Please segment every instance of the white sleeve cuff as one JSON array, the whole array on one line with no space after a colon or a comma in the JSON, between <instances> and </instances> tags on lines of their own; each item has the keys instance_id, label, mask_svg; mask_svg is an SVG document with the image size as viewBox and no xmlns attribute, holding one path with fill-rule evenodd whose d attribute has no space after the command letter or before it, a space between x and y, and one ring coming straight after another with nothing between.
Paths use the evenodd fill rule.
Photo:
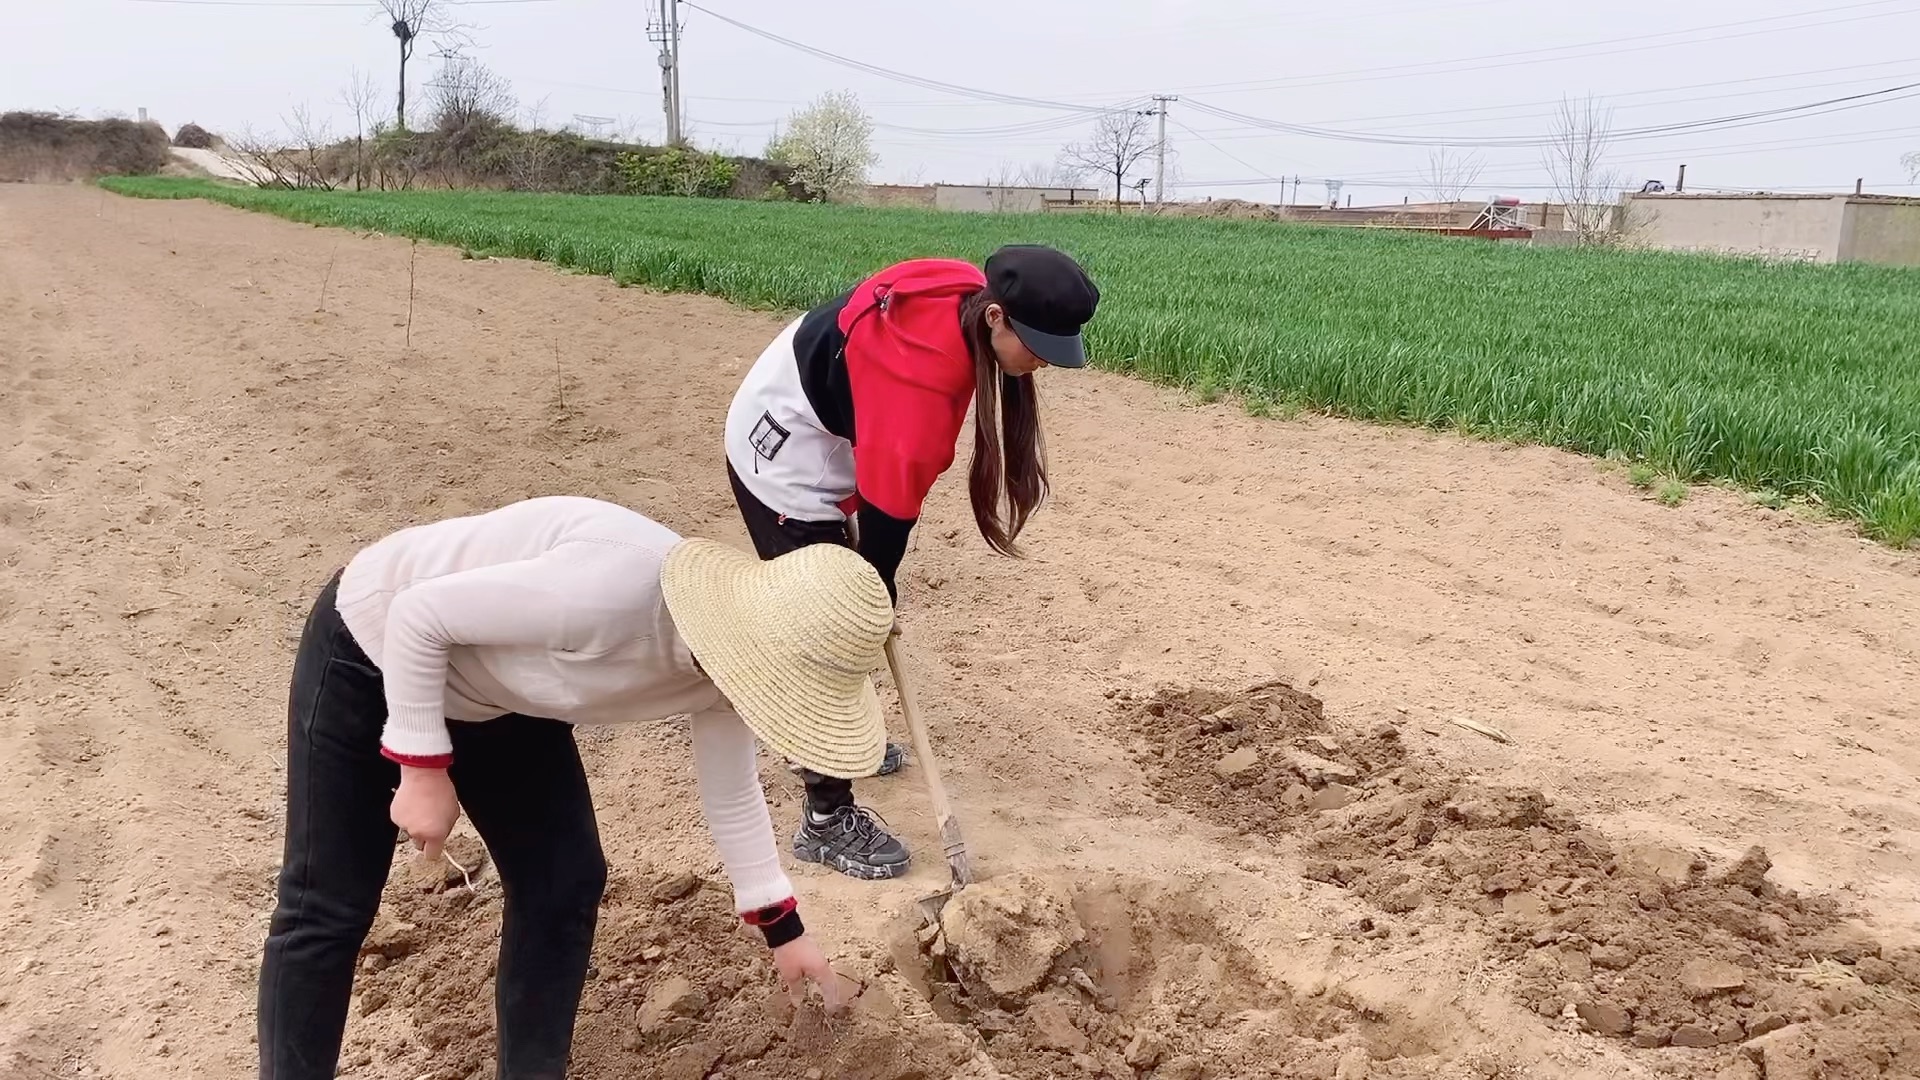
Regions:
<instances>
[{"instance_id":1,"label":"white sleeve cuff","mask_svg":"<svg viewBox=\"0 0 1920 1080\"><path fill-rule=\"evenodd\" d=\"M452 746L445 718L439 706L394 706L389 703L389 713L382 737L382 746L391 752L409 757L438 757L452 754Z\"/></svg>"}]
</instances>

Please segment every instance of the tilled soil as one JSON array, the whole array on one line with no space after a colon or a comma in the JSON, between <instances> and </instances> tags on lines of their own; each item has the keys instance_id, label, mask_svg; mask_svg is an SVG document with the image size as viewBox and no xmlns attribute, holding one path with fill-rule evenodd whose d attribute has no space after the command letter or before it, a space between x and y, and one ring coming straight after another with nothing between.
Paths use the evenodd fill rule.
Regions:
<instances>
[{"instance_id":1,"label":"tilled soil","mask_svg":"<svg viewBox=\"0 0 1920 1080\"><path fill-rule=\"evenodd\" d=\"M1073 882L1023 872L961 891L934 928L904 915L894 926L889 950L853 958L843 965L862 988L849 1013L827 1017L812 998L797 1005L774 988L764 947L734 918L724 885L681 872L618 878L610 888L578 1029L573 1075L589 1080L629 1077L902 1080L960 1077L1269 1078L1430 1076L1451 1064L1413 1038L1373 1038L1366 1009L1338 991L1298 995L1267 973L1190 885L1109 877ZM501 903L483 875L474 889L460 882L445 892L396 885L363 954L357 1012L363 1019L399 1009L410 1035L396 1038L390 1026L364 1025L346 1049L347 1076L374 1075L383 1067L434 1080L479 1080L493 1075L492 966L484 961L496 945Z\"/></svg>"},{"instance_id":2,"label":"tilled soil","mask_svg":"<svg viewBox=\"0 0 1920 1080\"><path fill-rule=\"evenodd\" d=\"M1756 845L1730 865L1713 865L1699 854L1646 843L1617 843L1532 788L1483 784L1406 752L1401 726L1387 721L1358 733L1327 722L1319 702L1285 685L1264 684L1243 692L1167 691L1117 707L1147 743L1139 755L1160 798L1239 828L1300 837L1308 857L1305 876L1361 896L1382 914L1355 927L1367 939L1386 939L1409 922L1448 922L1466 914L1485 922L1493 960L1511 967L1509 990L1537 1014L1645 1049L1747 1046L1747 1055L1780 1077L1803 1065L1826 1077L1920 1074L1920 947L1891 948L1850 922L1834 897L1785 890L1769 879L1770 857Z\"/></svg>"},{"instance_id":3,"label":"tilled soil","mask_svg":"<svg viewBox=\"0 0 1920 1080\"><path fill-rule=\"evenodd\" d=\"M855 786L919 854L907 879L872 884L792 865L809 924L838 963L867 980L862 1012L843 1022L765 1012L771 979L756 939L730 919L696 804L685 733L674 722L581 733L605 849L616 874L578 1043L580 1075L859 1076L1280 1075L1603 1078L1910 1075L1911 952L1920 918L1914 686L1920 684L1920 561L1709 489L1670 510L1576 455L1316 419L1265 421L1100 372L1042 373L1055 494L1011 561L984 552L956 481L934 491L902 573L904 642L980 872L978 936L922 942L902 915L945 877L916 769ZM255 978L282 843L285 691L292 646L314 592L361 545L393 529L536 494L593 494L635 507L686 533L744 543L717 452L728 395L784 318L384 237L310 228L195 203L136 203L89 189L0 185L0 631L0 1063L4 1080L201 1080L252 1075ZM483 869L476 889L427 892L396 875L377 959L365 960L346 1064L356 1080L485 1073L498 886ZM1256 683L1276 710L1194 737L1135 715L1162 684L1183 727L1239 702ZM798 784L772 761L764 776L783 833L797 814ZM1064 899L1085 940L1051 907L1013 904L1010 885ZM1032 988L1001 992L982 980L1001 967L1040 973ZM1444 719L1494 723L1515 740L1494 744ZM698 888L657 900L655 886L690 872ZM1649 873L1622 859L1643 844L1658 852Z\"/></svg>"}]
</instances>

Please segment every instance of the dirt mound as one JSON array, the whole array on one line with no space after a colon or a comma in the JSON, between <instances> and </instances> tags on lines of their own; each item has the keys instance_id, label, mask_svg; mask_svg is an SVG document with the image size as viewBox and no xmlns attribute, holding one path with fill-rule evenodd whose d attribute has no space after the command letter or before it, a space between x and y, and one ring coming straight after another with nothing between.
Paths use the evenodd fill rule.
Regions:
<instances>
[{"instance_id":1,"label":"dirt mound","mask_svg":"<svg viewBox=\"0 0 1920 1080\"><path fill-rule=\"evenodd\" d=\"M612 1080L638 1076L683 1080L722 1077L815 1080L824 1075L862 1080L919 1080L966 1075L973 1055L966 1033L940 1022L900 979L857 960L842 966L867 983L851 1015L826 1019L814 1003L796 1009L779 990L764 944L733 915L725 885L683 874L616 879L609 886L576 1030L571 1076L583 1080ZM447 1080L480 1080L494 1076L494 964L502 910L497 887L482 878L477 889L421 890L405 883L390 887L380 920L368 940L359 981L359 1017L400 1009L405 1022L380 1029L365 1025L350 1038L347 1075L374 1059L399 1062L405 1075Z\"/></svg>"},{"instance_id":2,"label":"dirt mound","mask_svg":"<svg viewBox=\"0 0 1920 1080\"><path fill-rule=\"evenodd\" d=\"M1174 204L1163 208L1162 212L1184 217L1221 218L1261 220L1281 220L1286 216L1279 206L1231 198L1209 199L1203 202Z\"/></svg>"},{"instance_id":3,"label":"dirt mound","mask_svg":"<svg viewBox=\"0 0 1920 1080\"><path fill-rule=\"evenodd\" d=\"M207 130L193 122L189 122L182 125L177 131L171 144L175 147L210 150L215 148L215 137Z\"/></svg>"},{"instance_id":4,"label":"dirt mound","mask_svg":"<svg viewBox=\"0 0 1920 1080\"><path fill-rule=\"evenodd\" d=\"M1339 734L1326 719L1318 699L1274 681L1233 694L1202 689L1161 694L1142 700L1122 699L1122 708L1131 725L1144 736L1148 748L1136 754L1160 802L1176 804L1242 831L1267 834L1287 833L1314 821L1317 814L1346 806L1385 783L1382 775L1404 764L1408 756L1398 728L1389 722L1358 738Z\"/></svg>"},{"instance_id":5,"label":"dirt mound","mask_svg":"<svg viewBox=\"0 0 1920 1080\"><path fill-rule=\"evenodd\" d=\"M1018 872L962 891L936 930L903 913L891 944L839 964L865 985L850 1016L827 1018L812 1003L795 1009L777 989L765 948L732 914L725 885L685 874L617 879L609 891L578 1024L571 1075L586 1080L634 1077L897 1080L1071 1076L1197 1080L1201 1077L1406 1077L1435 1075L1420 1033L1392 1031L1338 990L1301 998L1268 977L1187 883L1110 880L1070 886L1052 878ZM501 910L496 887L483 874L471 890L460 876L395 882L364 953L344 1075L430 1076L437 1080L479 1080L493 1075L493 957Z\"/></svg>"},{"instance_id":6,"label":"dirt mound","mask_svg":"<svg viewBox=\"0 0 1920 1080\"><path fill-rule=\"evenodd\" d=\"M1070 890L1057 880L1020 872L963 890L950 905L939 928L904 923L892 947L899 968L942 1018L980 1033L984 1052L1001 1075L1023 1078L1078 1076L1195 1080L1200 1077L1392 1077L1437 1075L1419 1032L1385 1031L1340 990L1300 997L1270 977L1188 885L1112 878Z\"/></svg>"},{"instance_id":7,"label":"dirt mound","mask_svg":"<svg viewBox=\"0 0 1920 1080\"><path fill-rule=\"evenodd\" d=\"M1465 910L1482 919L1497 958L1511 965L1513 993L1542 1016L1643 1047L1709 1048L1749 1042L1747 1057L1824 1063L1811 1076L1913 1075L1920 1062L1920 950L1886 951L1873 937L1845 923L1834 901L1780 889L1766 877L1771 863L1759 847L1717 873L1695 853L1611 841L1529 788L1486 788L1411 758L1391 723L1360 736L1331 729L1314 699L1271 683L1242 692L1178 691L1118 703L1147 745L1139 757L1162 800L1236 828L1298 838L1309 858L1308 877L1354 891L1394 920L1366 920L1366 936L1389 936L1394 923L1444 922ZM1765 1066L1768 1077L1803 1075L1782 1064Z\"/></svg>"}]
</instances>

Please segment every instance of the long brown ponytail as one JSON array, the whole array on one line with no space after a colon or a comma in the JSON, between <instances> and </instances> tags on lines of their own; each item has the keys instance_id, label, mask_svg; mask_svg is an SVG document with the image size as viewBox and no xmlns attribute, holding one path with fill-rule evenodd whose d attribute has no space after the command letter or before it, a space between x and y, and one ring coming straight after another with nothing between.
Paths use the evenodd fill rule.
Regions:
<instances>
[{"instance_id":1,"label":"long brown ponytail","mask_svg":"<svg viewBox=\"0 0 1920 1080\"><path fill-rule=\"evenodd\" d=\"M995 551L1008 555L1020 555L1014 541L1048 494L1046 453L1033 377L1012 377L1001 372L991 344L991 330L986 317L987 308L997 301L984 289L964 299L960 310L961 328L973 361L976 387L974 404L975 438L968 483L971 506L981 535Z\"/></svg>"}]
</instances>

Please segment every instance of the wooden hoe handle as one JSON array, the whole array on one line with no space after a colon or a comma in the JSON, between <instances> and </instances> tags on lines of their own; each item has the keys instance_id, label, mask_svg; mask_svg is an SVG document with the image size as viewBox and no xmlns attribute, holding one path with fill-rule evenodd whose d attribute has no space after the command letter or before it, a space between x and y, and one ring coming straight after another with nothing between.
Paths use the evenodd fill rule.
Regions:
<instances>
[{"instance_id":1,"label":"wooden hoe handle","mask_svg":"<svg viewBox=\"0 0 1920 1080\"><path fill-rule=\"evenodd\" d=\"M894 638L890 635L885 644L886 658L899 695L901 709L910 731L915 754L923 772L945 855L956 887L972 884L973 875L970 861L957 819L952 811L927 730L921 718L910 680L906 677Z\"/></svg>"}]
</instances>

